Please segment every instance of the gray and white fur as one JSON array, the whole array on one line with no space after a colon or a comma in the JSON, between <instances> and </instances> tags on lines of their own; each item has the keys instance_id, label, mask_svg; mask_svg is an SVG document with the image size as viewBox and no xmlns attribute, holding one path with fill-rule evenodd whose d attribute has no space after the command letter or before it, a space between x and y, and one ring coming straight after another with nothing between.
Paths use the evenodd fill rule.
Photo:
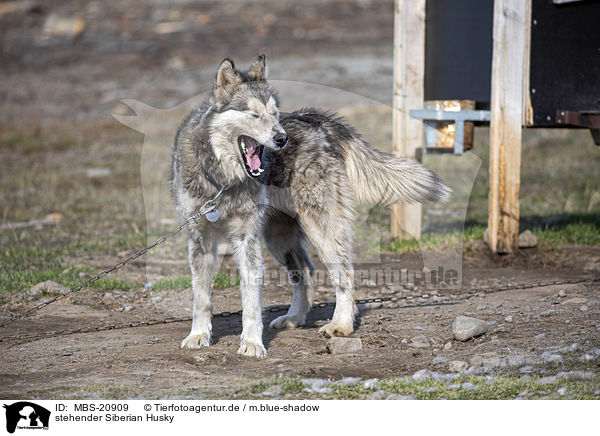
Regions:
<instances>
[{"instance_id":1,"label":"gray and white fur","mask_svg":"<svg viewBox=\"0 0 600 436\"><path fill-rule=\"evenodd\" d=\"M170 183L177 212L183 220L223 188L218 202L219 220L213 223L203 219L189 226L189 256L194 296L192 329L180 346L190 348L209 346L211 338L211 282L215 272L218 243L230 241L240 271L243 314L240 354L264 358L261 294L263 275L261 238L275 259L287 269L293 290L292 301L288 313L271 321L270 328L291 328L304 325L312 302L312 272L314 268L309 255L310 245L328 268L336 294L336 307L331 321L319 330L325 337L353 333L355 316L351 226L354 203L388 205L400 202L430 202L444 200L451 192L436 175L417 162L395 157L372 148L341 119L318 109L303 109L289 113L279 113L277 96L265 79L266 60L262 53L245 72L237 70L231 60L225 59L218 68L213 91L205 103L186 117L175 138Z\"/></svg>"}]
</instances>

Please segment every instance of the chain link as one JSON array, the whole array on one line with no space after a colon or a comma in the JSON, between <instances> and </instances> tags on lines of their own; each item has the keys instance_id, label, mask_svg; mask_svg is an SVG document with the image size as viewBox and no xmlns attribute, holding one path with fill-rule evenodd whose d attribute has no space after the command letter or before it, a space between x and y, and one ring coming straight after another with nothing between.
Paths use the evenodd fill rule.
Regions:
<instances>
[{"instance_id":1,"label":"chain link","mask_svg":"<svg viewBox=\"0 0 600 436\"><path fill-rule=\"evenodd\" d=\"M191 317L169 317L169 318L113 324L98 326L84 327L76 329L26 334L15 336L7 336L0 338L0 342L16 342L21 343L41 339L74 334L131 328L191 321ZM541 287L571 284L596 283L600 282L600 278L589 279L570 279L510 285L490 290L474 287L467 290L478 294L469 294L459 299L452 301L429 303L420 303L410 304L393 307L393 309L404 309L424 307L440 307L460 304L481 293L490 294L514 290L520 290ZM392 302L403 300L403 297L392 296L388 297L379 297L356 299L355 304L362 304ZM214 314L212 318L219 318L242 317L242 309L234 312L226 311ZM263 311L270 313L276 313L289 310L289 305L280 305L267 308ZM312 308L323 308L336 306L334 301L313 303Z\"/></svg>"},{"instance_id":2,"label":"chain link","mask_svg":"<svg viewBox=\"0 0 600 436\"><path fill-rule=\"evenodd\" d=\"M70 290L49 300L43 302L32 308L1 323L0 324L1 328L19 319L27 317L32 314L51 304L63 299L72 294L79 291L85 287L103 278L109 274L122 268L136 259L143 255L150 250L161 244L178 233L191 223L195 223L204 215L210 212L216 208L216 201L224 190L222 188L213 198L207 201L199 208L197 212L188 218L179 226L156 240L150 245L134 253L128 258L118 263L109 269L105 270L81 284Z\"/></svg>"}]
</instances>

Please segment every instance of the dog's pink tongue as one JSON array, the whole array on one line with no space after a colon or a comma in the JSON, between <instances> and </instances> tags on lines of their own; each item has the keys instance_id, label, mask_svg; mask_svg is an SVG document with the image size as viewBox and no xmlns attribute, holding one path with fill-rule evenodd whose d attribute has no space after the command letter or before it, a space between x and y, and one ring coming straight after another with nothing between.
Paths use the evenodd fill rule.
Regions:
<instances>
[{"instance_id":1,"label":"dog's pink tongue","mask_svg":"<svg viewBox=\"0 0 600 436\"><path fill-rule=\"evenodd\" d=\"M253 171L258 170L260 167L261 162L259 157L256 153L256 148L252 147L247 147L247 152L246 156L247 164Z\"/></svg>"}]
</instances>

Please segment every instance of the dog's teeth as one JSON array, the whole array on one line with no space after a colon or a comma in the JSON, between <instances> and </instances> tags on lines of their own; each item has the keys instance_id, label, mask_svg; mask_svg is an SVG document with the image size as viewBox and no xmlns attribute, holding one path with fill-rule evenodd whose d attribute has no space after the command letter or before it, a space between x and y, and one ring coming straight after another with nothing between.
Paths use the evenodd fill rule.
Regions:
<instances>
[{"instance_id":1,"label":"dog's teeth","mask_svg":"<svg viewBox=\"0 0 600 436\"><path fill-rule=\"evenodd\" d=\"M244 152L246 152L246 149L245 142L242 138L241 143L242 147Z\"/></svg>"},{"instance_id":2,"label":"dog's teeth","mask_svg":"<svg viewBox=\"0 0 600 436\"><path fill-rule=\"evenodd\" d=\"M262 174L264 171L264 169L260 168L256 171L258 174Z\"/></svg>"}]
</instances>

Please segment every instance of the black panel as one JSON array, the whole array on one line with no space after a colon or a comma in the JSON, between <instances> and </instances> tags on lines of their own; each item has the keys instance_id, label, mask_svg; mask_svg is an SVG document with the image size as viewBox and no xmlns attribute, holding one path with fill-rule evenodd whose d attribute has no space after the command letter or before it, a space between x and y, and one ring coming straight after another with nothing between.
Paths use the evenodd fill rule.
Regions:
<instances>
[{"instance_id":1,"label":"black panel","mask_svg":"<svg viewBox=\"0 0 600 436\"><path fill-rule=\"evenodd\" d=\"M557 126L555 119L556 110L588 111L600 110L600 2L592 0L581 1L562 5L554 5L551 0L533 0L531 40L530 91L533 109L535 126Z\"/></svg>"},{"instance_id":2,"label":"black panel","mask_svg":"<svg viewBox=\"0 0 600 436\"><path fill-rule=\"evenodd\" d=\"M426 0L426 47L425 70L425 100L457 100L461 99L476 100L478 109L489 108L491 72L493 13L493 0Z\"/></svg>"}]
</instances>

